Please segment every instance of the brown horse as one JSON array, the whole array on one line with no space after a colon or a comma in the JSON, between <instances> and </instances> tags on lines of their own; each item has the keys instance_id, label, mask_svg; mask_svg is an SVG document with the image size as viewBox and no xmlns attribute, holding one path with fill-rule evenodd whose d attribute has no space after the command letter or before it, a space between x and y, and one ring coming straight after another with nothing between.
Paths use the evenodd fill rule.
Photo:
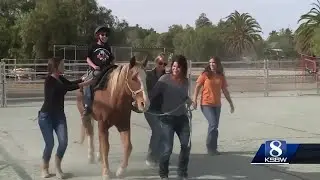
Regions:
<instances>
[{"instance_id":1,"label":"brown horse","mask_svg":"<svg viewBox=\"0 0 320 180\"><path fill-rule=\"evenodd\" d=\"M139 111L144 112L149 109L149 101L146 86L146 76L145 67L147 63L147 57L143 63L138 63L134 57L132 57L129 64L119 66L110 73L108 82L107 83L107 87L102 90L97 90L94 94L94 100L92 108L92 118L98 122L99 143L100 149L99 154L101 155L102 169L102 175L105 180L109 179L110 172L108 160L109 146L109 134L108 130L114 125L119 131L124 150L124 154L121 165L119 167L116 173L117 176L122 175L128 166L128 160L132 150L130 130L130 122L132 103L134 100ZM94 137L93 120L82 117L82 133L85 132L88 137L88 157L90 162L94 162ZM83 110L83 100L82 93L78 90L77 97L77 106L80 113L82 114Z\"/></svg>"}]
</instances>

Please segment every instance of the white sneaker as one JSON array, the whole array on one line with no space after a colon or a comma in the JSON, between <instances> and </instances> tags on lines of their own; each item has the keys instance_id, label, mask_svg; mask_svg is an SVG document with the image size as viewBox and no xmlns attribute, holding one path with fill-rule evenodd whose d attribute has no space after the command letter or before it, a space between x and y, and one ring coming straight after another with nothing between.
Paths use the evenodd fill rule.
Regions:
<instances>
[{"instance_id":1,"label":"white sneaker","mask_svg":"<svg viewBox=\"0 0 320 180\"><path fill-rule=\"evenodd\" d=\"M42 178L49 178L50 176L48 169L43 169L41 175Z\"/></svg>"},{"instance_id":2,"label":"white sneaker","mask_svg":"<svg viewBox=\"0 0 320 180\"><path fill-rule=\"evenodd\" d=\"M151 167L155 167L156 165L157 164L151 161L147 160L145 162L147 166Z\"/></svg>"},{"instance_id":3,"label":"white sneaker","mask_svg":"<svg viewBox=\"0 0 320 180\"><path fill-rule=\"evenodd\" d=\"M186 177L178 177L178 180L188 180L188 178Z\"/></svg>"},{"instance_id":4,"label":"white sneaker","mask_svg":"<svg viewBox=\"0 0 320 180\"><path fill-rule=\"evenodd\" d=\"M65 179L65 174L62 172L57 171L56 173L56 177L59 179Z\"/></svg>"}]
</instances>

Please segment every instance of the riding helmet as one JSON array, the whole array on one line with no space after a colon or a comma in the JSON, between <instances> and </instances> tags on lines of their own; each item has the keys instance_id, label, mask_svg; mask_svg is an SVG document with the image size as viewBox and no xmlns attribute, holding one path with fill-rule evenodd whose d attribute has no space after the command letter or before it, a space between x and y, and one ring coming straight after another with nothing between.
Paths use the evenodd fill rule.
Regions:
<instances>
[{"instance_id":1,"label":"riding helmet","mask_svg":"<svg viewBox=\"0 0 320 180\"><path fill-rule=\"evenodd\" d=\"M97 33L102 32L110 33L110 28L106 26L99 26L95 29L94 33L94 37Z\"/></svg>"}]
</instances>

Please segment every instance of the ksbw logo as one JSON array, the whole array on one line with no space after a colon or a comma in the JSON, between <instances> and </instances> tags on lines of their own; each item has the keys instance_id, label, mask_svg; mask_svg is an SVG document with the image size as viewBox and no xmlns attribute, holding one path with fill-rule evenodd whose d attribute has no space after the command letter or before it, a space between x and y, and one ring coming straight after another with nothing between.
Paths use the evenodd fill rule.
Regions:
<instances>
[{"instance_id":1,"label":"ksbw logo","mask_svg":"<svg viewBox=\"0 0 320 180\"><path fill-rule=\"evenodd\" d=\"M287 146L286 141L278 140L271 140L265 142L265 163L267 163L274 164L274 163L278 164L282 164L287 163Z\"/></svg>"}]
</instances>

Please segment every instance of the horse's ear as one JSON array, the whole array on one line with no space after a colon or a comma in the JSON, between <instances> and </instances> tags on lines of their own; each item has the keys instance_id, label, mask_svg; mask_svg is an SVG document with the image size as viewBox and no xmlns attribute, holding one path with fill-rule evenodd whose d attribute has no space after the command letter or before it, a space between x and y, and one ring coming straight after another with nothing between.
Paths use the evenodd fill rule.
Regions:
<instances>
[{"instance_id":1,"label":"horse's ear","mask_svg":"<svg viewBox=\"0 0 320 180\"><path fill-rule=\"evenodd\" d=\"M145 68L147 66L148 60L148 55L147 55L144 60L142 66L143 64L143 68Z\"/></svg>"},{"instance_id":2,"label":"horse's ear","mask_svg":"<svg viewBox=\"0 0 320 180\"><path fill-rule=\"evenodd\" d=\"M134 67L136 64L136 59L134 55L130 60L130 68Z\"/></svg>"}]
</instances>

